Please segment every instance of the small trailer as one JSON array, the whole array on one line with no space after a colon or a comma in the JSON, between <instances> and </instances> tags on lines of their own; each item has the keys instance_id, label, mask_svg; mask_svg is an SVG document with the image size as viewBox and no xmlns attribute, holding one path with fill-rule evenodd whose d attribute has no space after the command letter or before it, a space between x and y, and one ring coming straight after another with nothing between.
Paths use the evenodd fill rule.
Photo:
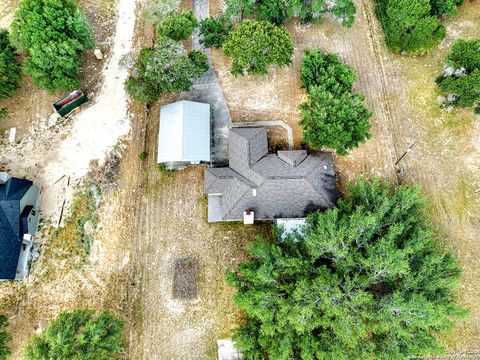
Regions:
<instances>
[{"instance_id":1,"label":"small trailer","mask_svg":"<svg viewBox=\"0 0 480 360\"><path fill-rule=\"evenodd\" d=\"M60 116L65 117L78 108L83 104L87 103L88 99L86 95L79 89L73 91L61 99L53 103L53 107Z\"/></svg>"}]
</instances>

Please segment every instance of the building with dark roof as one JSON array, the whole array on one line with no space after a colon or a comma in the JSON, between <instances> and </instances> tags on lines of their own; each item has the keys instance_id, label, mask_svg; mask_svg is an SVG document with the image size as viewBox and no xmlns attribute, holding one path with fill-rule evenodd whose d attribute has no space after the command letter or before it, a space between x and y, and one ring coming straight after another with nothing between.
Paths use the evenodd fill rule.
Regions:
<instances>
[{"instance_id":1,"label":"building with dark roof","mask_svg":"<svg viewBox=\"0 0 480 360\"><path fill-rule=\"evenodd\" d=\"M28 261L30 257L30 252L32 244L32 239L38 229L40 195L38 187L34 185L31 181L15 178L4 172L0 172L0 280L24 279L28 272Z\"/></svg>"},{"instance_id":2,"label":"building with dark roof","mask_svg":"<svg viewBox=\"0 0 480 360\"><path fill-rule=\"evenodd\" d=\"M333 158L331 153L323 152L308 154L306 150L279 151L275 154L268 154L268 143L267 132L265 128L235 128L230 130L229 141L229 167L221 168L209 168L205 170L204 190L208 197L208 222L229 221L239 221L250 222L254 220L270 220L280 218L301 218L313 211L320 209L326 209L334 206L338 197L335 172L333 165Z\"/></svg>"}]
</instances>

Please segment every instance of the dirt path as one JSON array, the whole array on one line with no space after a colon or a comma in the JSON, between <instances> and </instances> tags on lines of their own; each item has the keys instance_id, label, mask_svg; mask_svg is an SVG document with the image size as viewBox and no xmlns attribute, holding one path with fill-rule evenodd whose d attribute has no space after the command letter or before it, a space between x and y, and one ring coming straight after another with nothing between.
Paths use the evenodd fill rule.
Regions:
<instances>
[{"instance_id":1,"label":"dirt path","mask_svg":"<svg viewBox=\"0 0 480 360\"><path fill-rule=\"evenodd\" d=\"M136 0L119 0L117 7L117 23L113 49L109 60L105 66L103 73L103 85L97 97L93 99L93 105L70 119L67 124L59 123L52 126L44 121L44 126L18 144L6 146L0 149L0 156L1 162L14 176L29 177L42 187L42 209L43 217L58 216L64 198L71 199L73 192L73 185L87 173L91 161L97 159L102 160L109 148L115 146L120 138L128 134L130 127L130 120L127 113L127 99L123 84L128 70L120 68L119 63L121 56L129 52L131 47L135 20Z\"/></svg>"}]
</instances>

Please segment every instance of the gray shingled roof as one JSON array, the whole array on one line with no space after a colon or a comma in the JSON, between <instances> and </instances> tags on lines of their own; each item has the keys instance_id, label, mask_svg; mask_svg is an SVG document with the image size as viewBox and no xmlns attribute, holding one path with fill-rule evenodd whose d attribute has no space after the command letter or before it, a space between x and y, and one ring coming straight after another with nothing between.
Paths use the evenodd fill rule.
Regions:
<instances>
[{"instance_id":1,"label":"gray shingled roof","mask_svg":"<svg viewBox=\"0 0 480 360\"><path fill-rule=\"evenodd\" d=\"M16 275L16 271L21 249L23 234L26 232L21 218L20 209L20 201L28 190L32 185L31 181L15 178L10 178L6 183L0 184L0 279L14 279Z\"/></svg>"},{"instance_id":2,"label":"gray shingled roof","mask_svg":"<svg viewBox=\"0 0 480 360\"><path fill-rule=\"evenodd\" d=\"M268 143L267 132L265 128L235 128L230 130L229 145L229 168L210 168L205 170L205 192L209 197L209 221L242 220L244 210L251 210L255 211L255 219L300 218L315 210L333 207L338 197L332 153L320 152L308 155L305 150L280 151L276 154L268 154Z\"/></svg>"}]
</instances>

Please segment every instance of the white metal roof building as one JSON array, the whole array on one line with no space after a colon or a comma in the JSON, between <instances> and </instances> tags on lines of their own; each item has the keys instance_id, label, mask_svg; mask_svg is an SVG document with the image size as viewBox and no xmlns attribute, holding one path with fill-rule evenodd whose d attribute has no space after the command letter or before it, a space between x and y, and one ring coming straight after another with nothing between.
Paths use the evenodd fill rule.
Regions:
<instances>
[{"instance_id":1,"label":"white metal roof building","mask_svg":"<svg viewBox=\"0 0 480 360\"><path fill-rule=\"evenodd\" d=\"M178 102L166 105L161 107L158 150L157 163L174 163L197 164L203 161L210 161L210 104L182 100Z\"/></svg>"}]
</instances>

